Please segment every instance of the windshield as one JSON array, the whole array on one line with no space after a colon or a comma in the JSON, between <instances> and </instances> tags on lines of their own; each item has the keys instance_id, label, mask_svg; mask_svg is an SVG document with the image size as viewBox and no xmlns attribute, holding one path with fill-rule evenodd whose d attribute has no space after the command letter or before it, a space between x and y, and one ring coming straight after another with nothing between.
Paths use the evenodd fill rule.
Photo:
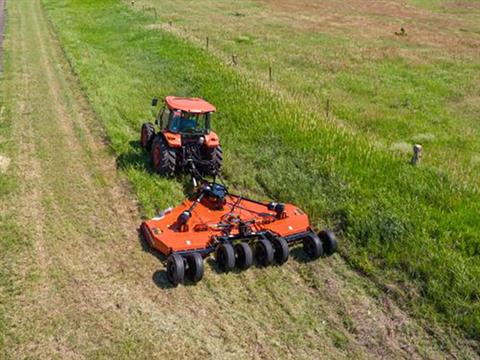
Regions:
<instances>
[{"instance_id":1,"label":"windshield","mask_svg":"<svg viewBox=\"0 0 480 360\"><path fill-rule=\"evenodd\" d=\"M193 114L184 112L174 111L172 115L169 126L169 130L176 133L205 133L208 129L208 118L207 114Z\"/></svg>"}]
</instances>

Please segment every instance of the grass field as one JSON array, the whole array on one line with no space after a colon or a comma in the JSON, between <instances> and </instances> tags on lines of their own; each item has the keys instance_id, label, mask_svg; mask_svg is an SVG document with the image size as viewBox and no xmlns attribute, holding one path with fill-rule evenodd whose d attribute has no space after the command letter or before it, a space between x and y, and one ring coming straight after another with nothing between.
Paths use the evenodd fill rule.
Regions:
<instances>
[{"instance_id":1,"label":"grass field","mask_svg":"<svg viewBox=\"0 0 480 360\"><path fill-rule=\"evenodd\" d=\"M95 112L104 124L113 149L118 155L118 165L130 180L147 215L152 215L156 209L168 206L182 197L182 181L174 182L151 176L146 156L140 152L137 141L139 124L152 115L147 105L152 94L163 96L169 93L204 96L220 108L215 125L221 135L227 156L225 175L235 187L253 192L260 197L272 197L301 204L312 216L316 225L329 225L340 233L342 241L342 253L351 264L380 283L394 284L391 291L417 315L462 328L470 337L478 338L480 327L480 311L477 300L480 293L478 251L479 247L478 220L480 197L473 183L446 166L436 166L427 159L421 168L408 166L406 156L399 156L372 143L371 139L354 133L361 125L352 120L352 131L339 128L335 122L325 122L322 115L298 107L295 100L302 92L291 97L272 92L193 44L158 28L152 15L138 14L117 2L67 1L46 0L45 4L69 59ZM409 81L397 80L425 104L433 104L440 116L445 102L442 91L450 94L451 89L429 92L427 85L412 88ZM446 70L435 62L426 66L433 71L422 78L427 82ZM400 69L393 67L385 73L386 79L370 77L389 90L388 81ZM458 69L467 69L467 80L475 81L474 66L466 60ZM466 120L459 124L459 131L468 137L463 125L475 127ZM335 106L353 106L356 97L350 102L334 101ZM394 131L377 134L380 141L394 135ZM461 169L460 163L452 163L452 169ZM383 60L388 65L403 60ZM408 76L412 66L404 64ZM398 111L390 110L389 115L398 116ZM242 174L234 171L241 166ZM440 84L431 85L434 91ZM351 107L351 114L359 112ZM413 68L412 78L418 71Z\"/></svg>"},{"instance_id":2,"label":"grass field","mask_svg":"<svg viewBox=\"0 0 480 360\"><path fill-rule=\"evenodd\" d=\"M201 47L206 47L206 37L209 36L209 48L228 62L232 54L236 54L241 68L250 76L268 83L268 66L272 65L274 82L273 86L283 94L324 115L327 99L330 103L330 117L339 125L349 131L367 136L377 147L397 153L407 159L412 150L411 144L418 142L425 146L425 163L448 171L478 187L478 174L480 170L480 126L477 119L480 108L480 6L478 1L417 1L411 2L354 0L347 3L329 0L313 1L284 0L198 1L137 0L134 7L138 10L155 7L158 17L156 21L162 28L194 41ZM401 26L406 29L406 36L398 36Z\"/></svg>"},{"instance_id":3,"label":"grass field","mask_svg":"<svg viewBox=\"0 0 480 360\"><path fill-rule=\"evenodd\" d=\"M395 302L391 296L357 273L339 256L312 263L305 263L300 252L294 252L288 265L225 275L219 274L213 262L207 262L205 279L196 286L169 287L158 258L144 249L137 232L141 215L130 186L152 186L138 192L148 213L183 196L181 182L164 181L149 174L136 144L138 119L129 119L123 112L136 102L139 115L144 115L144 81L157 89L159 77L147 80L146 71L133 87L125 68L120 53L108 60L91 46L81 55L98 66L105 76L98 80L98 94L88 85L95 81L83 71L80 84L72 71L38 1L8 1L8 23L5 45L5 66L1 84L2 104L0 155L11 162L2 168L0 199L1 212L0 241L0 359L126 358L263 358L421 358L476 357L474 349L451 329L443 329L430 322L413 318ZM49 15L71 24L65 28L77 31L80 18L96 28L103 20L123 22L123 27L135 29L142 18L114 2L80 2L49 4ZM129 93L133 94L129 102L118 102ZM111 154L106 131L117 155ZM70 62L77 69L81 64L70 56ZM172 47L177 40L168 36L166 40ZM132 42L138 34L134 32L126 35ZM112 18L100 17L105 10ZM229 164L231 179L234 160ZM109 88L110 96L102 93Z\"/></svg>"},{"instance_id":4,"label":"grass field","mask_svg":"<svg viewBox=\"0 0 480 360\"><path fill-rule=\"evenodd\" d=\"M221 48L216 56L160 28L154 18L140 13L118 1L33 0L9 2L0 129L0 155L10 160L0 178L1 223L0 228L0 356L6 358L162 358L195 357L232 358L478 358L478 341L465 341L456 328L463 329L471 338L478 338L480 313L478 306L478 208L480 196L469 182L459 182L459 173L428 163L414 170L404 158L373 144L370 137L357 134L354 125L339 129L337 116L332 123L310 110L299 109L296 102L303 94L290 95L278 82L271 91L245 70L223 65ZM142 214L148 216L184 198L183 188L188 179L165 180L151 174L147 159L138 148L139 125L152 114L148 106L151 95L163 96L170 93L204 96L220 108L215 123L227 154L225 176L234 187L260 198L272 197L300 204L311 214L317 226L330 225L341 235L342 256L307 264L300 252L294 252L287 266L218 275L214 262L208 262L205 279L197 285L169 289L160 261L152 253L145 251L136 231Z\"/></svg>"}]
</instances>

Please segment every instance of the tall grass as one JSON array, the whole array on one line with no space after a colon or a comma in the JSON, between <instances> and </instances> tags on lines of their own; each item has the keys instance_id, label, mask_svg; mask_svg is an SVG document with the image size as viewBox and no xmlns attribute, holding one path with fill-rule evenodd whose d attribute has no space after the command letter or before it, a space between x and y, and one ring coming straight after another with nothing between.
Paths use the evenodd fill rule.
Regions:
<instances>
[{"instance_id":1,"label":"tall grass","mask_svg":"<svg viewBox=\"0 0 480 360\"><path fill-rule=\"evenodd\" d=\"M321 0L298 3L286 0L272 2L245 0L203 1L136 0L134 8L139 11L145 6L156 6L159 17L152 20L152 27L172 22L165 29L205 47L205 36L209 36L210 50L230 62L232 54L237 54L240 69L249 76L257 78L313 110L324 113L328 100L330 118L355 132L371 138L380 147L401 153L411 153L411 143L421 143L425 149L424 163L445 169L478 187L480 139L478 96L480 89L480 63L477 51L480 9L465 1L456 5L447 1L437 2L440 13L393 1L379 2L354 1L348 8L343 2ZM407 36L395 36L395 29L407 28ZM450 13L454 9L468 9L468 13ZM269 82L269 65L273 66L273 81ZM460 22L462 30L458 32Z\"/></svg>"},{"instance_id":2,"label":"tall grass","mask_svg":"<svg viewBox=\"0 0 480 360\"><path fill-rule=\"evenodd\" d=\"M215 104L219 110L213 122L223 142L226 160L224 175L235 188L255 192L258 197L273 198L298 204L310 214L315 225L333 227L340 235L342 253L352 265L380 281L400 283L405 292L403 297L414 312L461 327L471 336L478 339L480 335L479 278L480 226L478 222L480 195L465 185L454 181L444 171L427 167L412 168L405 159L379 150L370 144L327 123L318 114L309 112L258 87L255 82L243 77L208 53L166 32L147 28L149 17L132 11L118 1L70 0L44 0L45 7L58 34L67 56L103 126L118 157L118 166L130 179L148 216L160 208L177 203L183 196L182 183L163 179L151 174L146 155L138 147L139 126L153 115L148 105L151 97L172 94L203 97ZM418 287L420 294L413 293Z\"/></svg>"}]
</instances>

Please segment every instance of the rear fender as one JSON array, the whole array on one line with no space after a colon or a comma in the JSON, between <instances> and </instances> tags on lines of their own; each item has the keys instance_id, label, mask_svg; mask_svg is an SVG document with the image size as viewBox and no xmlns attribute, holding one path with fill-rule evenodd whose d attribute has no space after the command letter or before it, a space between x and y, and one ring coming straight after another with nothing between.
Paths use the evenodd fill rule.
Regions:
<instances>
[{"instance_id":1,"label":"rear fender","mask_svg":"<svg viewBox=\"0 0 480 360\"><path fill-rule=\"evenodd\" d=\"M208 148L214 148L220 145L219 137L218 136L215 132L211 131L209 133L205 135L205 146Z\"/></svg>"},{"instance_id":2,"label":"rear fender","mask_svg":"<svg viewBox=\"0 0 480 360\"><path fill-rule=\"evenodd\" d=\"M162 131L163 135L169 146L173 148L177 148L181 147L182 143L180 134L176 134L168 131Z\"/></svg>"}]
</instances>

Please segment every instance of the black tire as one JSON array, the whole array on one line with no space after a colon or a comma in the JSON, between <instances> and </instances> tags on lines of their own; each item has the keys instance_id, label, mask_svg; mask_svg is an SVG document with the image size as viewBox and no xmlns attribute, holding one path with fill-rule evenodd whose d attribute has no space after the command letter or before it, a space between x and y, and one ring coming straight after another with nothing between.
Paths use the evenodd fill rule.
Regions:
<instances>
[{"instance_id":1,"label":"black tire","mask_svg":"<svg viewBox=\"0 0 480 360\"><path fill-rule=\"evenodd\" d=\"M287 241L282 237L276 237L271 240L274 252L274 258L277 264L281 265L285 263L287 261L289 257L289 247Z\"/></svg>"},{"instance_id":2,"label":"black tire","mask_svg":"<svg viewBox=\"0 0 480 360\"><path fill-rule=\"evenodd\" d=\"M236 244L234 248L235 254L235 262L236 266L242 270L245 270L249 268L253 263L253 253L251 248L248 243L244 242L243 242Z\"/></svg>"},{"instance_id":3,"label":"black tire","mask_svg":"<svg viewBox=\"0 0 480 360\"><path fill-rule=\"evenodd\" d=\"M203 260L202 256L198 253L194 253L190 254L186 257L187 265L186 275L188 279L195 283L199 282L203 277L204 271L204 267Z\"/></svg>"},{"instance_id":4,"label":"black tire","mask_svg":"<svg viewBox=\"0 0 480 360\"><path fill-rule=\"evenodd\" d=\"M213 148L206 149L206 160L210 161L209 162L209 164L204 170L204 172L208 175L215 175L220 173L223 165L223 153L222 148L219 144L217 147Z\"/></svg>"},{"instance_id":5,"label":"black tire","mask_svg":"<svg viewBox=\"0 0 480 360\"><path fill-rule=\"evenodd\" d=\"M257 241L255 252L255 257L258 263L262 266L268 266L272 264L274 259L274 252L272 244L269 240L265 239L261 239Z\"/></svg>"},{"instance_id":6,"label":"black tire","mask_svg":"<svg viewBox=\"0 0 480 360\"><path fill-rule=\"evenodd\" d=\"M328 230L323 230L318 233L318 235L323 245L323 251L326 256L331 256L332 254L336 252L338 246L337 243L334 233Z\"/></svg>"},{"instance_id":7,"label":"black tire","mask_svg":"<svg viewBox=\"0 0 480 360\"><path fill-rule=\"evenodd\" d=\"M323 255L323 245L320 239L315 233L312 233L303 239L303 248L306 254L313 260L317 259Z\"/></svg>"},{"instance_id":8,"label":"black tire","mask_svg":"<svg viewBox=\"0 0 480 360\"><path fill-rule=\"evenodd\" d=\"M170 147L162 135L157 135L154 139L152 145L151 152L151 156L152 166L155 172L163 176L173 176L175 172L176 160L176 150Z\"/></svg>"},{"instance_id":9,"label":"black tire","mask_svg":"<svg viewBox=\"0 0 480 360\"><path fill-rule=\"evenodd\" d=\"M226 244L221 244L217 246L216 253L216 260L221 270L225 272L230 272L228 271L234 270L233 269L235 265L235 256L234 249L232 245L228 243L224 243Z\"/></svg>"},{"instance_id":10,"label":"black tire","mask_svg":"<svg viewBox=\"0 0 480 360\"><path fill-rule=\"evenodd\" d=\"M167 260L167 268L166 270L168 279L173 286L176 286L184 281L185 273L185 265L182 256L176 253L172 253Z\"/></svg>"},{"instance_id":11,"label":"black tire","mask_svg":"<svg viewBox=\"0 0 480 360\"><path fill-rule=\"evenodd\" d=\"M155 129L153 124L151 123L143 123L141 130L140 144L142 148L148 151L151 151L152 143L155 136Z\"/></svg>"}]
</instances>

